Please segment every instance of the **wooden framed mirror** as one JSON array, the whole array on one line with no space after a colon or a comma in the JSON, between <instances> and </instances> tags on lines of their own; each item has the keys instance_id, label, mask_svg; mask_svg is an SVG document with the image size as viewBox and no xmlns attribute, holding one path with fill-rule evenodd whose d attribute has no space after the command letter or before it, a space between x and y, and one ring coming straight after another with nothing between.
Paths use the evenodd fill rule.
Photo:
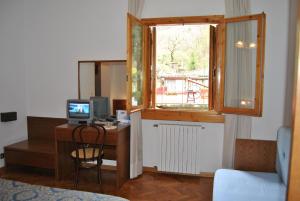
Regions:
<instances>
[{"instance_id":1,"label":"wooden framed mirror","mask_svg":"<svg viewBox=\"0 0 300 201\"><path fill-rule=\"evenodd\" d=\"M115 109L126 109L122 104L126 106L127 92L127 75L126 60L93 60L89 61L78 61L78 99L90 99L90 97L98 96L109 97L110 110L112 115L115 114Z\"/></svg>"}]
</instances>

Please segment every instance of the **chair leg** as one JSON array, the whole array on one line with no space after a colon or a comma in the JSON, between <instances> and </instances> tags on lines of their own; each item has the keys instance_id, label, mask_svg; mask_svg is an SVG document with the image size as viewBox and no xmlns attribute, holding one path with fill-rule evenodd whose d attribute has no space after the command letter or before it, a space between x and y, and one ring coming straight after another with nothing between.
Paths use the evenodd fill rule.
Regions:
<instances>
[{"instance_id":1,"label":"chair leg","mask_svg":"<svg viewBox=\"0 0 300 201\"><path fill-rule=\"evenodd\" d=\"M98 184L102 184L101 171L101 166L102 162L98 160L97 163L97 174Z\"/></svg>"},{"instance_id":2,"label":"chair leg","mask_svg":"<svg viewBox=\"0 0 300 201\"><path fill-rule=\"evenodd\" d=\"M98 170L99 174L99 180L100 180L99 184L102 185L102 179L101 168L101 164L99 167L99 172Z\"/></svg>"},{"instance_id":3,"label":"chair leg","mask_svg":"<svg viewBox=\"0 0 300 201\"><path fill-rule=\"evenodd\" d=\"M76 188L77 174L77 165L75 159L74 161L74 187Z\"/></svg>"},{"instance_id":4,"label":"chair leg","mask_svg":"<svg viewBox=\"0 0 300 201\"><path fill-rule=\"evenodd\" d=\"M79 179L79 164L76 160L75 165L75 179L74 184L75 182L75 187L77 190Z\"/></svg>"}]
</instances>

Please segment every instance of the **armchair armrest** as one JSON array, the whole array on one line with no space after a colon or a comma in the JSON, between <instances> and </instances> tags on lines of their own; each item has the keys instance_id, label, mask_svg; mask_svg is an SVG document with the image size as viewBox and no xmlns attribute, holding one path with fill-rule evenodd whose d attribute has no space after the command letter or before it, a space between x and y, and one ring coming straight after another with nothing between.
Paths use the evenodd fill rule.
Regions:
<instances>
[{"instance_id":1,"label":"armchair armrest","mask_svg":"<svg viewBox=\"0 0 300 201\"><path fill-rule=\"evenodd\" d=\"M235 155L234 168L240 170L250 171L269 172L275 172L276 160L276 152L277 150L276 141L257 140L243 139L238 139L236 140L235 151Z\"/></svg>"}]
</instances>

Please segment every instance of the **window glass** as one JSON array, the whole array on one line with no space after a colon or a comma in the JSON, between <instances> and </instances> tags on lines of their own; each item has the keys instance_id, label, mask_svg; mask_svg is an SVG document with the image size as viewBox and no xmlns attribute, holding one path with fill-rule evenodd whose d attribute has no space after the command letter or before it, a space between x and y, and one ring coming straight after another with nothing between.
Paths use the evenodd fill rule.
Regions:
<instances>
[{"instance_id":1,"label":"window glass","mask_svg":"<svg viewBox=\"0 0 300 201\"><path fill-rule=\"evenodd\" d=\"M143 66L143 54L143 29L142 25L136 24L134 24L132 28L132 106L138 106L143 104Z\"/></svg>"},{"instance_id":2,"label":"window glass","mask_svg":"<svg viewBox=\"0 0 300 201\"><path fill-rule=\"evenodd\" d=\"M257 20L248 20L250 21L233 22L227 23L226 28L226 47L225 70L224 103L224 107L244 108L253 109L255 106L256 66L257 44Z\"/></svg>"}]
</instances>

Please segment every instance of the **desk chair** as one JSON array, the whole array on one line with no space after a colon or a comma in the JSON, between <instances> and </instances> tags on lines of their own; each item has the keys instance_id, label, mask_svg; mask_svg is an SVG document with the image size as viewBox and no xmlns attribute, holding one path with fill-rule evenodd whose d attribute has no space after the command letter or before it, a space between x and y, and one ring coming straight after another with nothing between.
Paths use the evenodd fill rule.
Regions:
<instances>
[{"instance_id":1,"label":"desk chair","mask_svg":"<svg viewBox=\"0 0 300 201\"><path fill-rule=\"evenodd\" d=\"M101 174L101 170L102 160L104 155L103 150L104 143L105 141L106 131L104 127L100 125L94 125L80 125L74 128L72 132L72 141L75 148L71 153L71 157L73 158L74 162L75 169L74 180L75 186L77 189L79 178L79 173L80 169L89 169L96 168L97 172L97 176L98 184L102 184Z\"/></svg>"}]
</instances>

